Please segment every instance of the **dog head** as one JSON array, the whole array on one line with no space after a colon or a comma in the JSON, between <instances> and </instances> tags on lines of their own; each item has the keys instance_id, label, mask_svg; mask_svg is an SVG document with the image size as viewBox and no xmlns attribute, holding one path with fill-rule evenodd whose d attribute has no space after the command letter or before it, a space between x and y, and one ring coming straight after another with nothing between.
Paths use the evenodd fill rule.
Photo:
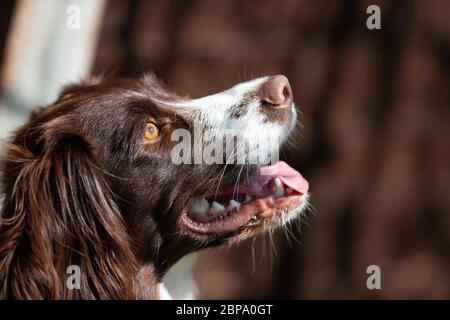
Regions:
<instances>
[{"instance_id":1,"label":"dog head","mask_svg":"<svg viewBox=\"0 0 450 320\"><path fill-rule=\"evenodd\" d=\"M17 211L21 211L24 228L44 228L39 234L26 235L50 247L49 255L65 250L63 245L82 251L96 252L92 246L111 246L112 254L97 252L98 260L102 254L118 264L129 258L136 264L153 264L157 275L162 276L169 267L183 255L201 248L250 237L268 228L279 226L296 217L306 207L308 184L299 173L278 159L278 152L294 128L296 121L296 111L291 88L285 76L264 77L239 84L223 92L197 99L188 99L169 92L152 75L136 80L118 80L68 87L54 104L35 113L29 123L19 130L9 149L5 170L5 195L4 219L19 219Z\"/></svg>"}]
</instances>

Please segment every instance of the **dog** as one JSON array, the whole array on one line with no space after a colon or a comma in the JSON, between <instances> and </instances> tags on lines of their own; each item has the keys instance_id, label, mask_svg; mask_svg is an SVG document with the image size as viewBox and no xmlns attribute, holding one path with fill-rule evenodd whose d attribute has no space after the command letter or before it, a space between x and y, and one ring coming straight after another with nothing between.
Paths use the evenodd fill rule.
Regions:
<instances>
[{"instance_id":1,"label":"dog","mask_svg":"<svg viewBox=\"0 0 450 320\"><path fill-rule=\"evenodd\" d=\"M6 145L6 158L3 165L3 204L0 223L0 299L160 299L168 295L160 284L168 270L182 257L203 248L241 241L271 228L283 226L303 213L308 203L308 182L296 171L283 161L267 162L269 153L274 154L283 146L295 127L297 112L288 78L279 75L260 78L238 84L228 90L202 98L190 99L171 93L153 74L137 79L96 80L66 87L55 102L34 112L27 123L16 132L11 142ZM214 150L206 162L205 151L212 146L224 146L225 140L212 141L226 132L235 132L233 152L241 146L240 151L231 154ZM71 270L77 270L78 280L70 285ZM258 152L249 146L259 138ZM180 142L182 134L192 135ZM202 140L196 137L197 132L203 134ZM199 145L201 162L197 159Z\"/></svg>"}]
</instances>

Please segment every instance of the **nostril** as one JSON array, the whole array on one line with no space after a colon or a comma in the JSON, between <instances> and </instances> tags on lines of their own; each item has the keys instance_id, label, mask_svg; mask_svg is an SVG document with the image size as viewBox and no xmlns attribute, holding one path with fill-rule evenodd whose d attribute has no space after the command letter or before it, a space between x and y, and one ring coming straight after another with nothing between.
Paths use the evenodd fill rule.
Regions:
<instances>
[{"instance_id":1,"label":"nostril","mask_svg":"<svg viewBox=\"0 0 450 320\"><path fill-rule=\"evenodd\" d=\"M289 84L289 82L287 85L283 87L283 96L284 102L282 103L286 103L291 100L292 100L292 95L291 88Z\"/></svg>"},{"instance_id":2,"label":"nostril","mask_svg":"<svg viewBox=\"0 0 450 320\"><path fill-rule=\"evenodd\" d=\"M263 84L260 91L261 99L265 102L275 107L279 106L283 106L287 105L292 102L292 91L288 80L285 76L280 75L274 76L269 78L266 83Z\"/></svg>"},{"instance_id":3,"label":"nostril","mask_svg":"<svg viewBox=\"0 0 450 320\"><path fill-rule=\"evenodd\" d=\"M285 101L290 99L291 97L291 91L288 86L284 86L283 90L282 91L283 97Z\"/></svg>"}]
</instances>

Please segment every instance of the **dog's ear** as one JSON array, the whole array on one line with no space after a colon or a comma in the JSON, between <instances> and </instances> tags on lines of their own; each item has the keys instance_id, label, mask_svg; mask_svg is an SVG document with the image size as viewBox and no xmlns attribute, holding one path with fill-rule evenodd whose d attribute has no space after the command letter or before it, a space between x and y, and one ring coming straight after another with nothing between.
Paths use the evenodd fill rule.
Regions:
<instances>
[{"instance_id":1,"label":"dog's ear","mask_svg":"<svg viewBox=\"0 0 450 320\"><path fill-rule=\"evenodd\" d=\"M96 160L92 148L78 129L73 119L60 117L33 129L22 130L23 135L32 131L37 137L34 145L39 145L39 152L31 151L27 148L27 136L22 136L15 140L25 142L8 146L5 168L4 187L5 200L0 221L0 298L83 298L87 299L98 298L118 299L134 297L133 279L129 276L135 274L135 259L132 252L124 223L107 182L107 175Z\"/></svg>"}]
</instances>

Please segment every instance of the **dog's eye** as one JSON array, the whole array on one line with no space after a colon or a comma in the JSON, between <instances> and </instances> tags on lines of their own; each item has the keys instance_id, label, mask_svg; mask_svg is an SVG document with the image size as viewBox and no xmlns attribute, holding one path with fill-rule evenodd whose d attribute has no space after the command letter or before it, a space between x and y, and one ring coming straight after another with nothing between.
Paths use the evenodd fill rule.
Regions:
<instances>
[{"instance_id":1,"label":"dog's eye","mask_svg":"<svg viewBox=\"0 0 450 320\"><path fill-rule=\"evenodd\" d=\"M147 123L145 133L145 138L148 140L154 140L158 138L159 136L159 130L157 126L153 123L149 122L151 123Z\"/></svg>"}]
</instances>

